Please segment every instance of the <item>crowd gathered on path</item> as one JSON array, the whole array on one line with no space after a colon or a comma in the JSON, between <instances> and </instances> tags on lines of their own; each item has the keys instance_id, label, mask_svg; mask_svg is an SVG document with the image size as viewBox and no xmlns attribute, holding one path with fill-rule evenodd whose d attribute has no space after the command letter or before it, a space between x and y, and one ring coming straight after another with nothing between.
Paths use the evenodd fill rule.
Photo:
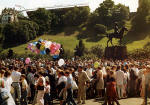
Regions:
<instances>
[{"instance_id":1,"label":"crowd gathered on path","mask_svg":"<svg viewBox=\"0 0 150 105\"><path fill-rule=\"evenodd\" d=\"M99 59L95 60L91 59L87 60L87 59L81 60L83 59L77 59L65 60L65 63L61 66L59 66L58 61L54 61L39 59L33 60L28 64L25 63L25 60L21 59L5 59L0 61L0 105L26 105L30 104L35 105L53 105L53 100L57 99L60 101L60 105L64 105L68 104L69 105L86 104L86 98L94 98L103 99L104 101L103 105L113 105L115 104L120 105L119 100L126 98L133 97L143 97L143 105L145 105L146 99L144 98L147 92L145 92L145 88L147 88L147 91L150 91L150 60L135 60L131 59L121 60L113 60ZM96 66L95 64L96 61Z\"/></svg>"}]
</instances>

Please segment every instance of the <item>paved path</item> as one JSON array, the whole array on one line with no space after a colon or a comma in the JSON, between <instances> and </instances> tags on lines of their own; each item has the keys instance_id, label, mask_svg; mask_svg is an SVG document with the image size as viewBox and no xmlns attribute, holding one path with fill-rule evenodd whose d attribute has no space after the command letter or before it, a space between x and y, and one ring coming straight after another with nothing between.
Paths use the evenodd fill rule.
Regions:
<instances>
[{"instance_id":1,"label":"paved path","mask_svg":"<svg viewBox=\"0 0 150 105\"><path fill-rule=\"evenodd\" d=\"M119 100L120 105L142 105L143 99L141 98L126 98L128 99L123 99ZM86 104L83 105L102 105L103 101L99 100L91 99L90 100L86 100ZM59 102L58 101L54 101L54 105L59 105ZM84 104L80 104L78 105L82 105ZM150 105L150 102L149 103L148 105ZM148 100L150 101L150 99Z\"/></svg>"},{"instance_id":2,"label":"paved path","mask_svg":"<svg viewBox=\"0 0 150 105\"><path fill-rule=\"evenodd\" d=\"M141 105L143 100L144 99L138 98L127 98L129 99L125 99L119 100L120 105ZM97 101L94 99L90 100L88 100L86 101L86 105L102 105L103 101Z\"/></svg>"}]
</instances>

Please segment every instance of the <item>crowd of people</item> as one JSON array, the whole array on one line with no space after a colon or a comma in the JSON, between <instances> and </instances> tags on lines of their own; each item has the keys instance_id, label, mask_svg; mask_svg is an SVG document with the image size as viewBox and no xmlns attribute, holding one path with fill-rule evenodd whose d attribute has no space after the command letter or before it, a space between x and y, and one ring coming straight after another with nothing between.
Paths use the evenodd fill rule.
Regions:
<instances>
[{"instance_id":1,"label":"crowd of people","mask_svg":"<svg viewBox=\"0 0 150 105\"><path fill-rule=\"evenodd\" d=\"M115 104L120 105L119 100L124 98L133 97L143 97L143 104L145 104L145 87L149 92L150 72L150 60L118 60L112 61L114 60L109 60L99 59L95 60L89 59L91 60L83 59L85 60L77 59L65 60L65 64L63 66L59 66L57 61L52 61L39 59L33 60L28 64L25 63L25 60L21 59L6 59L4 60L0 60L0 103L3 105L26 105L30 104L35 105L35 104L42 105L52 105L54 99L59 99L60 105L64 105L68 104L69 105L86 104L86 98L96 98L103 99L104 101L103 105L113 105ZM98 67L95 67L93 63L98 62Z\"/></svg>"}]
</instances>

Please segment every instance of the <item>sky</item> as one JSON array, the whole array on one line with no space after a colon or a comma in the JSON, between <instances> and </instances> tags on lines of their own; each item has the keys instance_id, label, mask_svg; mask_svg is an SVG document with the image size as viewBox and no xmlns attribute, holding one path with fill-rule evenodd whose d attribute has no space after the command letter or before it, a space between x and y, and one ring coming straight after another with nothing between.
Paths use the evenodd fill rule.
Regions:
<instances>
[{"instance_id":1,"label":"sky","mask_svg":"<svg viewBox=\"0 0 150 105\"><path fill-rule=\"evenodd\" d=\"M7 9L8 7L11 8L15 7L18 10L23 10L24 8L27 9L33 9L41 7L49 7L62 6L73 5L82 4L89 5L89 6L91 10L91 12L95 10L99 5L99 4L103 2L105 0L0 0L0 15L3 8L4 10L5 6ZM116 3L115 4L121 3L127 6L129 6L131 12L135 12L137 10L138 4L138 0L112 0ZM21 6L23 8L18 7L17 5Z\"/></svg>"}]
</instances>

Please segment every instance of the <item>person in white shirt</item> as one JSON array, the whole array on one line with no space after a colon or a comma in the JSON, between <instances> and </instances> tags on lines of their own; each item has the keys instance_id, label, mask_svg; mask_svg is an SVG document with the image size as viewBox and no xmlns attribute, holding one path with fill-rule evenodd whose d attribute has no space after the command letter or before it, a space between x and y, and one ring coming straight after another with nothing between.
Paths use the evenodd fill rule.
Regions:
<instances>
[{"instance_id":1,"label":"person in white shirt","mask_svg":"<svg viewBox=\"0 0 150 105\"><path fill-rule=\"evenodd\" d=\"M26 79L25 80L26 77L23 73L21 76L21 85L22 83L21 90L22 90L21 93L21 105L28 105L27 100L28 102L27 98L27 94L28 86Z\"/></svg>"},{"instance_id":2,"label":"person in white shirt","mask_svg":"<svg viewBox=\"0 0 150 105\"><path fill-rule=\"evenodd\" d=\"M6 71L5 74L5 79L4 77L5 83L5 89L7 90L9 97L7 101L7 104L10 105L15 105L14 99L12 98L11 91L11 85L13 81L12 82L11 73L10 71Z\"/></svg>"},{"instance_id":3,"label":"person in white shirt","mask_svg":"<svg viewBox=\"0 0 150 105\"><path fill-rule=\"evenodd\" d=\"M64 72L63 74L61 70L59 73L59 75L58 84L56 85L58 85L63 82L66 82L67 80L66 75L65 77Z\"/></svg>"},{"instance_id":4,"label":"person in white shirt","mask_svg":"<svg viewBox=\"0 0 150 105\"><path fill-rule=\"evenodd\" d=\"M125 76L123 71L121 71L121 67L119 65L117 68L118 71L116 73L116 80L117 88L118 96L120 99L123 98L123 91L124 87L123 86L124 78Z\"/></svg>"},{"instance_id":5,"label":"person in white shirt","mask_svg":"<svg viewBox=\"0 0 150 105\"><path fill-rule=\"evenodd\" d=\"M44 105L44 92L45 94L44 90L45 92L46 81L44 77L43 78L43 73L41 70L39 73L39 77L37 83L35 87L36 87L38 91L37 96L37 104L42 105Z\"/></svg>"},{"instance_id":6,"label":"person in white shirt","mask_svg":"<svg viewBox=\"0 0 150 105\"><path fill-rule=\"evenodd\" d=\"M67 78L68 77L66 77L64 72L60 70L58 74L59 79L58 82L57 86L58 92L59 95L65 87L66 86ZM63 103L64 98L65 97L61 96L59 98L60 101L60 105L64 104Z\"/></svg>"},{"instance_id":7,"label":"person in white shirt","mask_svg":"<svg viewBox=\"0 0 150 105\"><path fill-rule=\"evenodd\" d=\"M20 81L21 73L19 72L19 68L15 67L15 70L13 70L11 76L13 81L12 86L14 88L14 92L12 95L15 101L18 97L18 99L18 103L20 103L21 96L21 92ZM17 97L18 96L16 99L16 94L15 93L17 93Z\"/></svg>"},{"instance_id":8,"label":"person in white shirt","mask_svg":"<svg viewBox=\"0 0 150 105\"><path fill-rule=\"evenodd\" d=\"M10 91L11 93L11 86L13 81L11 75L12 74L8 71L6 71L5 74L5 78L4 79L6 82L6 87L9 93Z\"/></svg>"},{"instance_id":9,"label":"person in white shirt","mask_svg":"<svg viewBox=\"0 0 150 105\"><path fill-rule=\"evenodd\" d=\"M92 76L92 71L93 71L89 63L87 70L86 71L87 75L91 78L93 75Z\"/></svg>"},{"instance_id":10,"label":"person in white shirt","mask_svg":"<svg viewBox=\"0 0 150 105\"><path fill-rule=\"evenodd\" d=\"M49 81L46 81L46 84L44 97L44 104L47 105L51 105L50 100L51 100L50 89L51 88L50 85Z\"/></svg>"}]
</instances>

